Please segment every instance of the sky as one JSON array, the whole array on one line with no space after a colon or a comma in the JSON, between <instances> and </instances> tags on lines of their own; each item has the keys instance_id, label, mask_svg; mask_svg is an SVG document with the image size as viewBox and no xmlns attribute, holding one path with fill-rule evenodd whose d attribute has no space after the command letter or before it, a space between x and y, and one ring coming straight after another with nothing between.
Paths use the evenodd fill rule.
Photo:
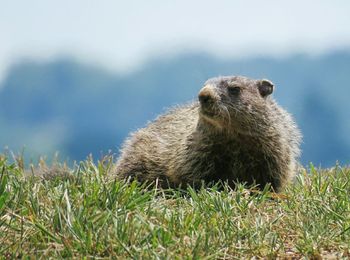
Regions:
<instances>
[{"instance_id":1,"label":"sky","mask_svg":"<svg viewBox=\"0 0 350 260\"><path fill-rule=\"evenodd\" d=\"M116 1L62 0L58 1L36 0L27 1L11 0L0 0L0 80L4 78L8 67L24 59L48 60L63 56L74 57L82 61L100 65L112 70L124 73L136 68L144 63L147 59L174 55L179 52L190 51L205 51L222 58L243 57L266 55L281 57L295 53L304 53L315 55L338 49L350 48L350 1L344 0L302 0L286 1L270 0L262 1L245 0L231 1L180 0Z\"/></svg>"}]
</instances>

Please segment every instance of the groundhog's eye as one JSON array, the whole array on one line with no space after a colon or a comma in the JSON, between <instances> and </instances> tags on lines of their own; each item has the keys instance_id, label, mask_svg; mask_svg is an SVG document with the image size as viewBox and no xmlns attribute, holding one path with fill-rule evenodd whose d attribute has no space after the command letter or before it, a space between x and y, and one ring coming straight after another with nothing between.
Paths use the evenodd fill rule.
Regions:
<instances>
[{"instance_id":1,"label":"groundhog's eye","mask_svg":"<svg viewBox=\"0 0 350 260\"><path fill-rule=\"evenodd\" d=\"M232 95L236 96L240 93L241 89L242 88L235 86L231 86L233 87L229 87L228 90L229 94Z\"/></svg>"}]
</instances>

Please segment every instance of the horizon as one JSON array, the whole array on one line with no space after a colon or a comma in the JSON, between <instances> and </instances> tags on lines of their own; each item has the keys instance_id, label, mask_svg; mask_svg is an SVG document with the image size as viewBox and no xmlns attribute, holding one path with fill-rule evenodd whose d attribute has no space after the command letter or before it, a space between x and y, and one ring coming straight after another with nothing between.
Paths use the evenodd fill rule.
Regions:
<instances>
[{"instance_id":1,"label":"horizon","mask_svg":"<svg viewBox=\"0 0 350 260\"><path fill-rule=\"evenodd\" d=\"M4 75L0 79L0 91L2 88L4 82L9 75L9 72L14 68L28 63L40 65L45 64L52 64L58 62L67 62L102 71L113 76L127 77L145 68L151 64L159 62L171 62L177 59L188 56L201 56L210 58L220 62L228 62L232 61L239 62L245 62L253 60L265 59L277 61L283 61L295 58L303 58L312 60L315 59L321 59L331 55L344 54L350 54L350 46L348 47L334 49L318 53L311 53L300 51L291 52L284 55L264 54L256 54L258 55L251 54L235 56L236 55L223 57L209 51L194 50L188 49L161 56L156 55L150 56L141 61L136 65L126 70L120 70L111 68L106 64L95 62L76 56L73 54L60 54L49 58L37 57L25 57L19 58L14 61L7 67Z\"/></svg>"}]
</instances>

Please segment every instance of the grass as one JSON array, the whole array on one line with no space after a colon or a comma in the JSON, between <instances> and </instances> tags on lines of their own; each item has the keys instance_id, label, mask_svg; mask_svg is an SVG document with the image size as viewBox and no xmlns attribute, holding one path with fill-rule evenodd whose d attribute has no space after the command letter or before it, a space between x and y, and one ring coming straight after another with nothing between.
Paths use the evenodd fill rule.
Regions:
<instances>
[{"instance_id":1,"label":"grass","mask_svg":"<svg viewBox=\"0 0 350 260\"><path fill-rule=\"evenodd\" d=\"M108 171L113 159L108 158L95 164L90 160L82 162L72 169L72 178L53 178L43 180L24 173L22 162L10 163L5 157L0 155L0 256L7 258L23 258L27 257L48 258L72 258L93 257L97 258L194 259L229 259L257 257L262 258L282 258L301 257L314 258L329 257L350 258L350 169L337 166L329 170L316 169L312 166L307 170L302 170L295 182L280 194L271 193L267 189L261 192L253 192L240 184L234 191L226 187L221 192L215 187L195 191L189 188L185 191L150 189L136 183L127 184L107 179Z\"/></svg>"}]
</instances>

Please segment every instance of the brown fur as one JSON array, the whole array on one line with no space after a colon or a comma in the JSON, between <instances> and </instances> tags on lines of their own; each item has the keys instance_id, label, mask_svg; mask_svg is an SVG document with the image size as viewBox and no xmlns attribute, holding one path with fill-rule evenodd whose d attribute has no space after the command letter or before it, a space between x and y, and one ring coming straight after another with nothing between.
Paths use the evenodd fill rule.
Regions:
<instances>
[{"instance_id":1,"label":"brown fur","mask_svg":"<svg viewBox=\"0 0 350 260\"><path fill-rule=\"evenodd\" d=\"M264 80L254 80L243 77L221 77L208 80L205 85L199 93L199 102L177 107L160 116L146 127L135 132L126 141L121 151L121 156L117 162L115 172L119 178L125 179L129 178L136 179L141 182L148 181L158 181L162 187L173 187L190 185L196 187L202 184L219 181L227 181L230 186L234 186L234 182L244 182L249 185L256 184L262 189L269 182L275 191L279 191L295 175L299 153L300 133L290 115L278 105L270 96L274 87L270 81Z\"/></svg>"}]
</instances>

